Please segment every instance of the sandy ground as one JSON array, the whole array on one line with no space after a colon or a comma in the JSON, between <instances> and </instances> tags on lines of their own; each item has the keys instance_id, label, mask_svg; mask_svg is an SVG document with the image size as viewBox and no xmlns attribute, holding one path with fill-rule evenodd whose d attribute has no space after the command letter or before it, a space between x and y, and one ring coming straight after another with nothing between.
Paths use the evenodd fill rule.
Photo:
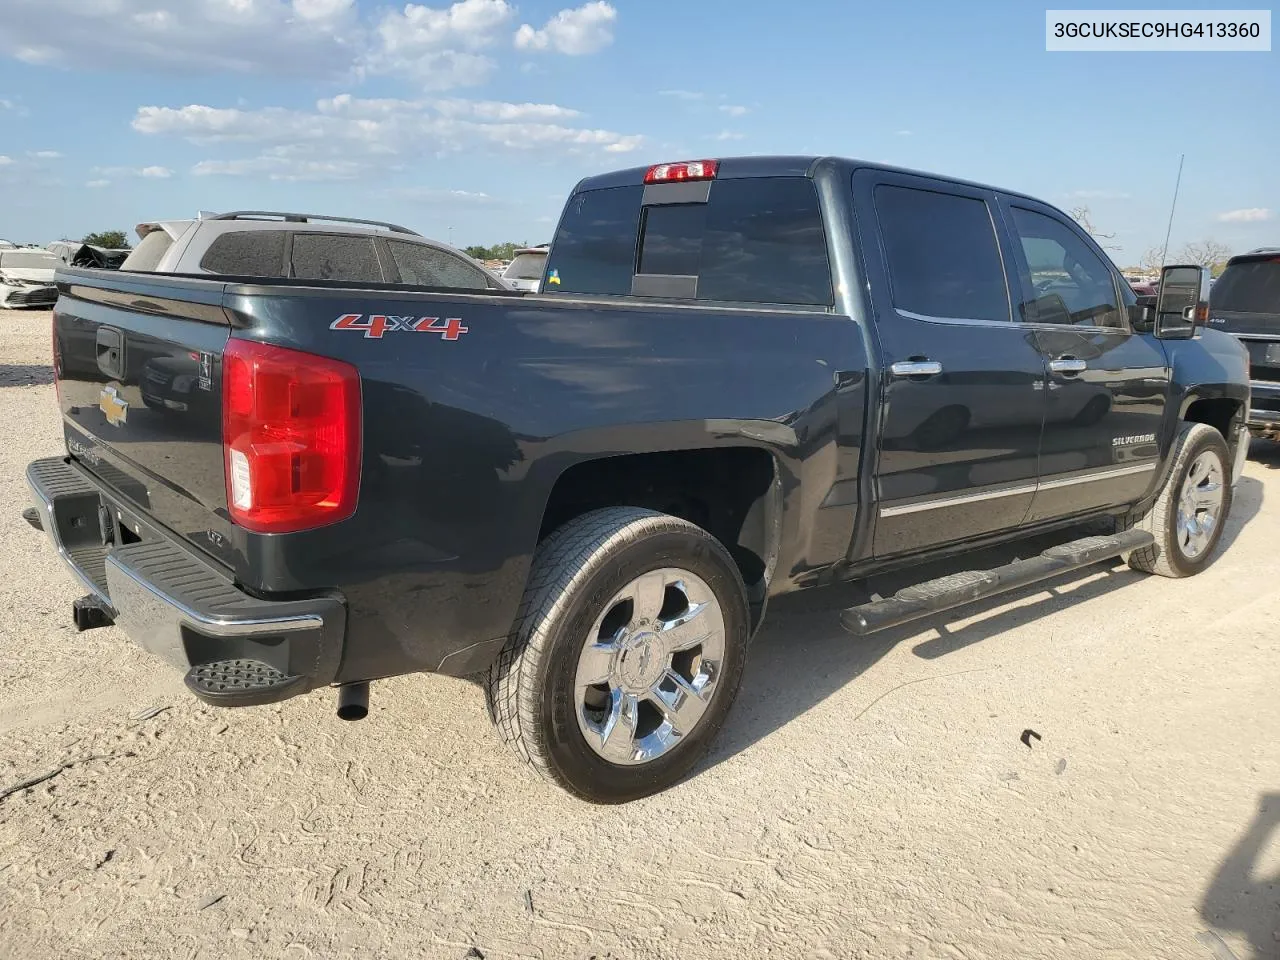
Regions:
<instances>
[{"instance_id":1,"label":"sandy ground","mask_svg":"<svg viewBox=\"0 0 1280 960\"><path fill-rule=\"evenodd\" d=\"M40 958L629 957L1280 958L1280 708L1276 601L1280 450L1255 444L1219 560L1199 578L1177 582L1099 568L938 623L855 643L839 630L835 612L856 594L845 587L777 603L754 647L743 692L713 755L690 780L663 795L618 809L579 804L526 775L490 734L480 689L469 682L422 675L375 684L370 719L343 725L325 691L275 707L216 712L186 696L180 677L140 653L114 628L76 635L69 622L76 590L41 536L20 521L26 461L61 450L48 364L47 314L0 314L0 517L9 533L0 552L0 789L57 769L57 776L0 800L0 956Z\"/></svg>"}]
</instances>

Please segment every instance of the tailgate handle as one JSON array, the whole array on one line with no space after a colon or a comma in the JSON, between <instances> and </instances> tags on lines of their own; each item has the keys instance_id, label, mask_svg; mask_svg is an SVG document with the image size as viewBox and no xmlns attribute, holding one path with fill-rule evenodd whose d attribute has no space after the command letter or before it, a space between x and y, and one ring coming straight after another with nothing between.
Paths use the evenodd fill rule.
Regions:
<instances>
[{"instance_id":1,"label":"tailgate handle","mask_svg":"<svg viewBox=\"0 0 1280 960\"><path fill-rule=\"evenodd\" d=\"M124 351L125 343L122 331L115 328L102 326L98 328L96 338L96 351L97 365L102 373L112 379L123 380L125 373Z\"/></svg>"}]
</instances>

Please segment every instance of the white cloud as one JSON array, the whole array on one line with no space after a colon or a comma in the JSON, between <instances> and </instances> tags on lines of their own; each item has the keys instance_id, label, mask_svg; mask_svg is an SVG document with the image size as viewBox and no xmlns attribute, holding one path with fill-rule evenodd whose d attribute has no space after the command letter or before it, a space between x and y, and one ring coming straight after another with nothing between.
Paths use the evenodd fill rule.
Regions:
<instances>
[{"instance_id":1,"label":"white cloud","mask_svg":"<svg viewBox=\"0 0 1280 960\"><path fill-rule=\"evenodd\" d=\"M716 135L715 139L719 141L734 141L743 139L744 135L741 133L727 130L723 130L718 134Z\"/></svg>"},{"instance_id":2,"label":"white cloud","mask_svg":"<svg viewBox=\"0 0 1280 960\"><path fill-rule=\"evenodd\" d=\"M53 150L41 150L39 151L29 152L28 155L37 159L59 159L64 156L61 152Z\"/></svg>"},{"instance_id":3,"label":"white cloud","mask_svg":"<svg viewBox=\"0 0 1280 960\"><path fill-rule=\"evenodd\" d=\"M160 68L188 74L195 72L230 72L339 77L349 73L368 33L352 0L84 0L5 0L0 36L0 52L30 64L95 69Z\"/></svg>"},{"instance_id":4,"label":"white cloud","mask_svg":"<svg viewBox=\"0 0 1280 960\"><path fill-rule=\"evenodd\" d=\"M706 99L706 94L702 92L684 90L680 89L661 90L658 95L688 101L700 101Z\"/></svg>"},{"instance_id":5,"label":"white cloud","mask_svg":"<svg viewBox=\"0 0 1280 960\"><path fill-rule=\"evenodd\" d=\"M1243 223L1263 222L1272 220L1274 216L1273 211L1267 208L1245 208L1223 212L1217 215L1216 219L1220 222Z\"/></svg>"},{"instance_id":6,"label":"white cloud","mask_svg":"<svg viewBox=\"0 0 1280 960\"><path fill-rule=\"evenodd\" d=\"M254 148L249 157L216 158L202 160L192 171L199 175L259 176L277 180L324 180L349 179L399 169L410 161L470 150L540 151L558 153L627 153L642 145L643 136L572 124L580 112L559 105L454 99L432 100L364 99L345 94L318 101L313 111L272 107L250 110L193 104L177 108L152 106L140 107L132 123L136 132L156 136L176 136L201 145L240 145Z\"/></svg>"},{"instance_id":7,"label":"white cloud","mask_svg":"<svg viewBox=\"0 0 1280 960\"><path fill-rule=\"evenodd\" d=\"M443 189L424 187L406 187L388 191L386 195L392 198L414 202L437 204L459 204L472 205L494 203L494 198L487 193L454 189Z\"/></svg>"},{"instance_id":8,"label":"white cloud","mask_svg":"<svg viewBox=\"0 0 1280 960\"><path fill-rule=\"evenodd\" d=\"M102 188L110 185L111 181L107 179L96 179L86 182L85 186L91 188Z\"/></svg>"},{"instance_id":9,"label":"white cloud","mask_svg":"<svg viewBox=\"0 0 1280 960\"><path fill-rule=\"evenodd\" d=\"M427 89L438 90L481 83L488 78L496 67L494 61L476 51L493 44L514 14L514 9L504 0L461 0L444 9L409 3L400 11L390 11L384 15L376 31L377 40L361 60L361 72L372 74L399 74L413 79Z\"/></svg>"},{"instance_id":10,"label":"white cloud","mask_svg":"<svg viewBox=\"0 0 1280 960\"><path fill-rule=\"evenodd\" d=\"M173 175L173 171L166 167L153 165L140 168L118 166L108 167L95 167L91 173L102 178L121 178L136 177L154 179L167 179Z\"/></svg>"},{"instance_id":11,"label":"white cloud","mask_svg":"<svg viewBox=\"0 0 1280 960\"><path fill-rule=\"evenodd\" d=\"M197 163L192 169L192 173L198 176L218 175L260 177L275 181L327 181L348 180L358 178L364 170L358 162L337 160L317 161L270 154L265 154L254 158L227 160L207 160Z\"/></svg>"},{"instance_id":12,"label":"white cloud","mask_svg":"<svg viewBox=\"0 0 1280 960\"><path fill-rule=\"evenodd\" d=\"M732 117L741 117L748 113L749 109L745 106L737 105L721 105L718 109L722 112Z\"/></svg>"},{"instance_id":13,"label":"white cloud","mask_svg":"<svg viewBox=\"0 0 1280 960\"><path fill-rule=\"evenodd\" d=\"M522 50L542 51L551 50L568 55L583 55L597 52L613 42L613 28L617 18L617 11L611 4L602 0L594 0L578 8L561 10L539 30L528 24L521 25L514 38L515 46Z\"/></svg>"},{"instance_id":14,"label":"white cloud","mask_svg":"<svg viewBox=\"0 0 1280 960\"><path fill-rule=\"evenodd\" d=\"M908 137L913 135L913 131L906 129L900 129L894 132L896 136L904 137Z\"/></svg>"}]
</instances>

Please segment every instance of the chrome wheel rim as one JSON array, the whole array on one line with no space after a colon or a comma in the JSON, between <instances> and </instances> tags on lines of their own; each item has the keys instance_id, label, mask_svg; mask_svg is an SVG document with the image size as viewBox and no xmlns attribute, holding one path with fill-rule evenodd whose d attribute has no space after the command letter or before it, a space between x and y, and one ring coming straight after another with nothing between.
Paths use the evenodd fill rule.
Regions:
<instances>
[{"instance_id":1,"label":"chrome wheel rim","mask_svg":"<svg viewBox=\"0 0 1280 960\"><path fill-rule=\"evenodd\" d=\"M618 765L639 765L665 755L691 734L701 722L718 684L724 657L726 634L722 609L706 582L690 571L664 567L641 575L615 594L593 626L580 655L575 676L575 705L579 728L591 749L605 760Z\"/></svg>"},{"instance_id":2,"label":"chrome wheel rim","mask_svg":"<svg viewBox=\"0 0 1280 960\"><path fill-rule=\"evenodd\" d=\"M1187 559L1196 559L1210 547L1221 520L1221 512L1224 496L1224 475L1220 459L1212 451L1205 451L1194 460L1183 482L1179 497L1176 522L1178 548Z\"/></svg>"}]
</instances>

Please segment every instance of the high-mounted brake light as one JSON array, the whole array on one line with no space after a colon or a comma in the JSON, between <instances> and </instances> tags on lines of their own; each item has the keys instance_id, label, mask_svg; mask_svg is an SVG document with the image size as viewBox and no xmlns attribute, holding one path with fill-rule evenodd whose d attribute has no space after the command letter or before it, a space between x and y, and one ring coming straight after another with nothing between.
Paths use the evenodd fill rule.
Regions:
<instances>
[{"instance_id":1,"label":"high-mounted brake light","mask_svg":"<svg viewBox=\"0 0 1280 960\"><path fill-rule=\"evenodd\" d=\"M644 180L646 184L701 180L710 180L715 178L718 168L718 160L701 160L695 161L661 164L655 165L647 170Z\"/></svg>"},{"instance_id":2,"label":"high-mounted brake light","mask_svg":"<svg viewBox=\"0 0 1280 960\"><path fill-rule=\"evenodd\" d=\"M257 533L283 533L301 531L341 521L354 514L359 489L361 437L361 394L359 374L350 364L286 348L232 338L223 356L223 439L228 507L233 522Z\"/></svg>"}]
</instances>

